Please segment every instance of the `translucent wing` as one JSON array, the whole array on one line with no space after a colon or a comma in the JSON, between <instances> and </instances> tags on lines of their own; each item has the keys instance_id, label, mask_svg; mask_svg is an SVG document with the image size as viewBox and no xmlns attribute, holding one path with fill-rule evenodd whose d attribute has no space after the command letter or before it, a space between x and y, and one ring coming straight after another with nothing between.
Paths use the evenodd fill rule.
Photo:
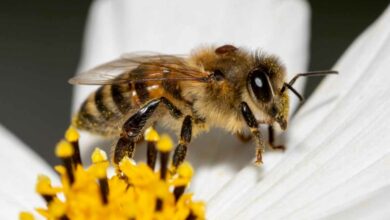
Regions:
<instances>
[{"instance_id":1,"label":"translucent wing","mask_svg":"<svg viewBox=\"0 0 390 220\"><path fill-rule=\"evenodd\" d=\"M174 80L183 80L202 81L206 82L209 78L209 73L201 70L200 68L189 64L185 56L151 54L141 55L137 54L128 54L124 55L120 58L96 67L80 74L69 80L69 83L74 84L97 85L123 83L134 81L151 81Z\"/></svg>"}]
</instances>

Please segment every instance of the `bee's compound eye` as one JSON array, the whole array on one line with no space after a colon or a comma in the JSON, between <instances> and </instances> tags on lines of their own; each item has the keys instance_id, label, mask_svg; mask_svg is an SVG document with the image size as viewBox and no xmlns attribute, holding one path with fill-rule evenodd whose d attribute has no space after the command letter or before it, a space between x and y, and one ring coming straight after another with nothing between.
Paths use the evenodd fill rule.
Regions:
<instances>
[{"instance_id":1,"label":"bee's compound eye","mask_svg":"<svg viewBox=\"0 0 390 220\"><path fill-rule=\"evenodd\" d=\"M258 101L267 102L271 101L272 97L271 86L268 81L267 76L265 72L261 70L254 70L249 74L248 79L248 83L252 94Z\"/></svg>"}]
</instances>

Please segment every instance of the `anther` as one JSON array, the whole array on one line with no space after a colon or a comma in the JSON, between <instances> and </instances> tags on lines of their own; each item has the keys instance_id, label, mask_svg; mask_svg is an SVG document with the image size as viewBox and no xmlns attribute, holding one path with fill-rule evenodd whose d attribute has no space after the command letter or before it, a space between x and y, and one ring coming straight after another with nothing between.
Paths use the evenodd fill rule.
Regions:
<instances>
[{"instance_id":1,"label":"anther","mask_svg":"<svg viewBox=\"0 0 390 220\"><path fill-rule=\"evenodd\" d=\"M153 170L154 170L156 162L157 156L157 151L156 144L159 139L159 136L157 132L152 128L154 127L148 127L150 128L146 129L144 137L147 142L147 163L149 167Z\"/></svg>"},{"instance_id":2,"label":"anther","mask_svg":"<svg viewBox=\"0 0 390 220\"><path fill-rule=\"evenodd\" d=\"M106 171L109 165L108 163L107 156L105 152L97 148L96 148L93 153L91 158L94 165L96 169L96 174L98 179L100 191L102 199L103 204L107 204L108 202L109 187L108 182L107 175Z\"/></svg>"},{"instance_id":3,"label":"anther","mask_svg":"<svg viewBox=\"0 0 390 220\"><path fill-rule=\"evenodd\" d=\"M19 219L22 220L33 220L35 219L33 215L31 213L27 212L21 212L19 215Z\"/></svg>"},{"instance_id":4,"label":"anther","mask_svg":"<svg viewBox=\"0 0 390 220\"><path fill-rule=\"evenodd\" d=\"M191 165L187 162L184 162L179 166L177 170L178 178L175 182L174 184L175 186L174 191L175 201L177 202L179 199L183 194L191 179L193 175L193 169Z\"/></svg>"},{"instance_id":5,"label":"anther","mask_svg":"<svg viewBox=\"0 0 390 220\"><path fill-rule=\"evenodd\" d=\"M160 153L160 178L164 180L166 179L166 175L168 170L168 166L169 154L172 148L173 148L173 144L172 141L168 135L162 135L158 142L157 143L157 148Z\"/></svg>"},{"instance_id":6,"label":"anther","mask_svg":"<svg viewBox=\"0 0 390 220\"><path fill-rule=\"evenodd\" d=\"M57 192L59 192L59 189L55 188L52 187L49 177L43 175L39 175L41 176L38 176L38 179L36 187L36 192L40 194L46 202L48 205L56 196Z\"/></svg>"},{"instance_id":7,"label":"anther","mask_svg":"<svg viewBox=\"0 0 390 220\"><path fill-rule=\"evenodd\" d=\"M77 166L78 165L82 165L82 162L80 154L79 143L79 134L75 128L71 126L72 127L69 127L65 134L65 138L68 142L72 144L74 152L72 159L74 164Z\"/></svg>"},{"instance_id":8,"label":"anther","mask_svg":"<svg viewBox=\"0 0 390 220\"><path fill-rule=\"evenodd\" d=\"M66 170L67 175L68 175L70 185L71 184L73 184L74 180L74 173L73 168L72 159L74 152L73 146L68 142L64 140L62 140L57 144L56 151L56 156L60 158L63 162L63 164Z\"/></svg>"}]
</instances>

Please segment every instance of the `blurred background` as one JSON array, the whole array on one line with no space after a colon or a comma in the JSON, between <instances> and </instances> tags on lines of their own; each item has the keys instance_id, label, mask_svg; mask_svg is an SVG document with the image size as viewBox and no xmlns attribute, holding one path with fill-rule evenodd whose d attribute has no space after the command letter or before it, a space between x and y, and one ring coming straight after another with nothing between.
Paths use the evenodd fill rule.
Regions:
<instances>
[{"instance_id":1,"label":"blurred background","mask_svg":"<svg viewBox=\"0 0 390 220\"><path fill-rule=\"evenodd\" d=\"M25 4L19 1L13 1L3 0L0 12L0 123L12 132L51 164L57 163L57 159L53 155L53 147L62 136L69 124L71 104L72 88L66 81L74 75L79 61L86 18L91 1L85 1L70 0L65 1L39 0ZM335 0L321 1L309 0L312 9L311 32L311 51L310 70L330 69L343 52L358 35L371 23L378 17L389 3L388 0L367 1L363 0ZM307 98L321 80L321 78L309 79L305 94Z\"/></svg>"}]
</instances>

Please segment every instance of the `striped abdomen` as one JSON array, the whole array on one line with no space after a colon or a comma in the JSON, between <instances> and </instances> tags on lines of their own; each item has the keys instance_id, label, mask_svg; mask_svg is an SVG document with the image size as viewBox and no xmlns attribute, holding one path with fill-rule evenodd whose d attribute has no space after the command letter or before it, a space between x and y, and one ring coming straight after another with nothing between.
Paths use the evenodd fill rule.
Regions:
<instances>
[{"instance_id":1,"label":"striped abdomen","mask_svg":"<svg viewBox=\"0 0 390 220\"><path fill-rule=\"evenodd\" d=\"M152 99L159 98L163 96L168 96L169 98L182 101L180 87L176 82L160 81L149 81L145 82L129 83L123 84L103 85L98 90L93 93L85 100L80 109L73 122L75 127L86 130L106 136L119 135L123 122L145 103Z\"/></svg>"},{"instance_id":2,"label":"striped abdomen","mask_svg":"<svg viewBox=\"0 0 390 220\"><path fill-rule=\"evenodd\" d=\"M103 135L117 135L121 130L121 122L132 112L151 99L162 97L164 90L160 82L139 82L137 83L130 83L107 85L102 86L85 100L80 109L73 122L76 127Z\"/></svg>"}]
</instances>

